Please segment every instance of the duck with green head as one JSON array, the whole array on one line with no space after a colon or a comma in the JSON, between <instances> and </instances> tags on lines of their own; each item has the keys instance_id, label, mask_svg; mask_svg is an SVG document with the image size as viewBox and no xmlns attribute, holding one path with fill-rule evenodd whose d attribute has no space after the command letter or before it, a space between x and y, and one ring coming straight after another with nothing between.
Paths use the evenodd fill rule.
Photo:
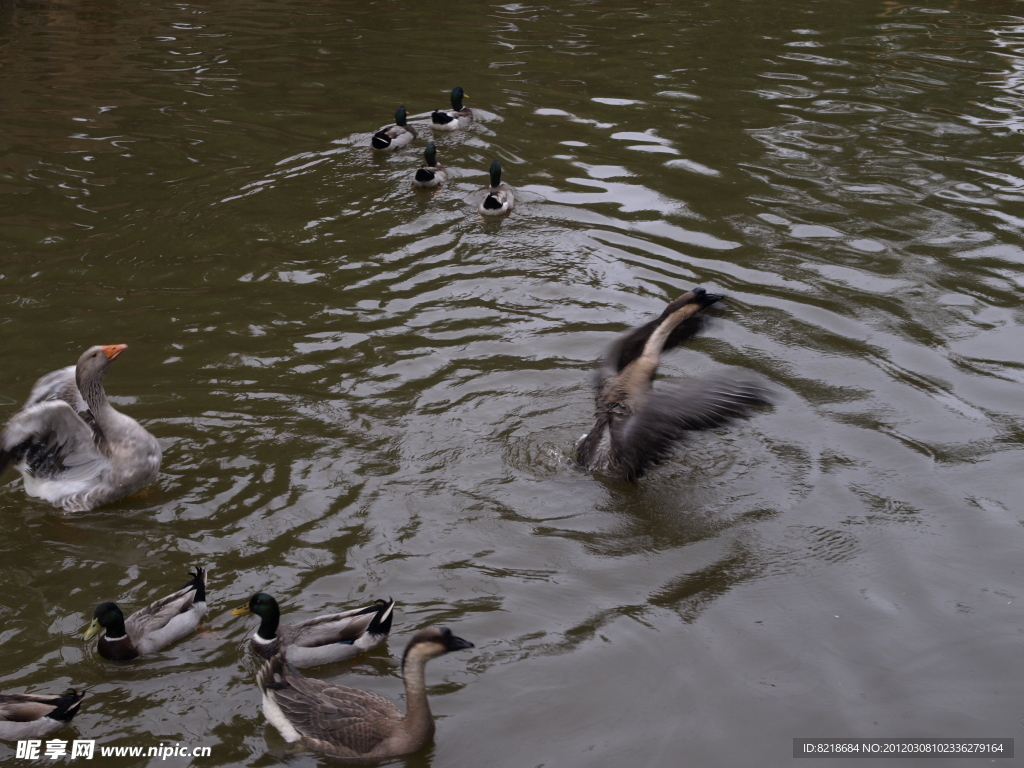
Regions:
<instances>
[{"instance_id":1,"label":"duck with green head","mask_svg":"<svg viewBox=\"0 0 1024 768\"><path fill-rule=\"evenodd\" d=\"M94 617L84 635L86 641L100 634L97 648L101 656L110 661L126 662L160 650L166 646L195 632L207 611L206 596L207 570L197 566L191 580L180 590L149 605L125 618L120 608L114 602L105 602L95 608Z\"/></svg>"},{"instance_id":2,"label":"duck with green head","mask_svg":"<svg viewBox=\"0 0 1024 768\"><path fill-rule=\"evenodd\" d=\"M490 186L486 191L478 207L479 213L486 216L504 216L509 214L513 209L515 202L513 190L509 185L501 181L502 168L500 162L496 160L491 163L489 174L490 178Z\"/></svg>"},{"instance_id":3,"label":"duck with green head","mask_svg":"<svg viewBox=\"0 0 1024 768\"><path fill-rule=\"evenodd\" d=\"M395 124L383 128L373 135L370 143L373 150L384 152L396 151L410 144L417 136L416 131L407 125L407 114L405 106L399 106L395 114Z\"/></svg>"},{"instance_id":4,"label":"duck with green head","mask_svg":"<svg viewBox=\"0 0 1024 768\"><path fill-rule=\"evenodd\" d=\"M424 153L425 164L416 171L412 184L413 188L424 189L432 189L438 187L448 181L448 173L444 166L437 163L436 156L436 146L430 142L426 147Z\"/></svg>"},{"instance_id":5,"label":"duck with green head","mask_svg":"<svg viewBox=\"0 0 1024 768\"><path fill-rule=\"evenodd\" d=\"M280 606L270 594L260 592L253 595L247 604L233 610L232 615L256 614L262 621L250 641L252 651L261 658L268 659L279 654L284 655L292 665L299 668L345 660L377 647L385 641L391 629L395 600L377 600L370 605L334 614L323 615L294 624L280 624Z\"/></svg>"},{"instance_id":6,"label":"duck with green head","mask_svg":"<svg viewBox=\"0 0 1024 768\"><path fill-rule=\"evenodd\" d=\"M431 116L431 126L433 130L450 131L465 129L473 122L473 113L469 108L463 106L463 99L468 98L461 87L455 87L451 93L452 110L435 110Z\"/></svg>"}]
</instances>

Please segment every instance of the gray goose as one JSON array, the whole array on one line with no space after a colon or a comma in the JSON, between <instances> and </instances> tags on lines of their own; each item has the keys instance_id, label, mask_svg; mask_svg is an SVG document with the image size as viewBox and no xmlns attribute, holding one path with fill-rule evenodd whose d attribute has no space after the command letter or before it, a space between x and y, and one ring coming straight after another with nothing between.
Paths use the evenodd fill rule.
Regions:
<instances>
[{"instance_id":1,"label":"gray goose","mask_svg":"<svg viewBox=\"0 0 1024 768\"><path fill-rule=\"evenodd\" d=\"M161 450L158 441L136 421L114 409L108 401L103 386L104 376L112 364L128 346L122 344L91 347L82 354L77 364L48 374L37 381L21 411L12 416L0 436L0 474L12 461L23 475L25 491L69 512L86 511L135 493L156 481L161 461Z\"/></svg>"},{"instance_id":2,"label":"gray goose","mask_svg":"<svg viewBox=\"0 0 1024 768\"><path fill-rule=\"evenodd\" d=\"M301 741L312 748L331 756L351 758L385 758L417 752L431 742L434 732L434 721L427 699L424 670L427 661L452 651L473 648L473 644L454 635L446 627L432 627L419 631L410 641L403 656L402 668L406 694L407 711L404 715L392 702L374 693L304 677L279 655L272 658L258 673L257 682L263 697L263 711L268 720L288 742Z\"/></svg>"},{"instance_id":3,"label":"gray goose","mask_svg":"<svg viewBox=\"0 0 1024 768\"><path fill-rule=\"evenodd\" d=\"M250 641L252 652L266 660L281 652L294 667L301 668L349 659L377 647L385 641L391 629L395 601L377 600L371 605L339 613L323 615L294 624L280 624L280 609L276 600L268 594L260 592L253 595L246 605L232 610L233 615L256 614L262 621Z\"/></svg>"},{"instance_id":4,"label":"gray goose","mask_svg":"<svg viewBox=\"0 0 1024 768\"><path fill-rule=\"evenodd\" d=\"M64 728L76 714L85 693L70 689L63 694L0 694L0 739L12 741L45 738Z\"/></svg>"},{"instance_id":5,"label":"gray goose","mask_svg":"<svg viewBox=\"0 0 1024 768\"><path fill-rule=\"evenodd\" d=\"M751 406L769 403L770 391L756 382L731 379L721 376L699 380L676 380L655 389L652 384L663 353L678 346L696 334L703 324L702 311L723 298L697 287L669 303L659 317L622 335L608 347L598 366L595 424L576 444L576 461L587 469L636 481L653 465L666 458L686 432L714 428L749 415Z\"/></svg>"}]
</instances>

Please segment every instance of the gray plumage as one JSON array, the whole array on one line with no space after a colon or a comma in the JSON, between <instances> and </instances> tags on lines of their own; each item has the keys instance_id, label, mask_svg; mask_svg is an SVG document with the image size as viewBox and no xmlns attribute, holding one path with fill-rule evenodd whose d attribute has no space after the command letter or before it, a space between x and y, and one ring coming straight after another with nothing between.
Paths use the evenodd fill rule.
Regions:
<instances>
[{"instance_id":1,"label":"gray plumage","mask_svg":"<svg viewBox=\"0 0 1024 768\"><path fill-rule=\"evenodd\" d=\"M374 693L304 677L280 656L273 657L259 672L257 682L263 696L264 714L288 742L301 741L312 748L331 756L353 758L383 758L416 752L430 743L434 733L434 720L427 700L424 671L426 661L451 651L472 648L473 644L453 635L446 627L434 627L419 631L406 648L402 665L408 711L404 714L388 700Z\"/></svg>"},{"instance_id":2,"label":"gray plumage","mask_svg":"<svg viewBox=\"0 0 1024 768\"><path fill-rule=\"evenodd\" d=\"M507 215L514 209L515 201L513 188L501 181L502 168L500 162L495 159L489 168L490 184L478 206L478 213L487 216L502 216Z\"/></svg>"},{"instance_id":3,"label":"gray plumage","mask_svg":"<svg viewBox=\"0 0 1024 768\"><path fill-rule=\"evenodd\" d=\"M135 493L156 481L161 461L161 450L158 441L136 421L114 409L107 400L102 381L114 360L126 349L126 345L94 346L83 353L77 364L48 374L36 382L23 408L12 417L0 435L0 473L12 462L22 474L26 493L44 499L68 512L85 511Z\"/></svg>"},{"instance_id":4,"label":"gray plumage","mask_svg":"<svg viewBox=\"0 0 1024 768\"><path fill-rule=\"evenodd\" d=\"M262 621L250 641L251 650L258 656L268 660L281 652L294 667L301 668L348 659L377 647L385 641L391 629L395 602L379 600L370 605L339 613L324 615L293 624L280 624L280 609L276 600L266 593L255 593L246 605L231 611L234 615L257 614Z\"/></svg>"},{"instance_id":5,"label":"gray plumage","mask_svg":"<svg viewBox=\"0 0 1024 768\"><path fill-rule=\"evenodd\" d=\"M46 738L65 727L77 713L80 704L86 693L72 689L62 694L0 694L0 739L11 741Z\"/></svg>"},{"instance_id":6,"label":"gray plumage","mask_svg":"<svg viewBox=\"0 0 1024 768\"><path fill-rule=\"evenodd\" d=\"M598 367L594 427L576 443L576 459L587 469L624 477L632 482L639 479L650 467L670 455L675 445L688 432L713 428L750 415L750 407L770 402L770 391L757 382L717 376L701 380L676 380L654 389L653 382L663 352L675 348L699 332L703 322L702 311L724 297L695 288L669 304L658 318L622 335L608 347Z\"/></svg>"},{"instance_id":7,"label":"gray plumage","mask_svg":"<svg viewBox=\"0 0 1024 768\"><path fill-rule=\"evenodd\" d=\"M471 110L463 105L463 99L468 98L461 87L455 87L450 94L452 109L448 110L435 110L430 117L433 130L452 131L467 128L473 121L473 114Z\"/></svg>"},{"instance_id":8,"label":"gray plumage","mask_svg":"<svg viewBox=\"0 0 1024 768\"><path fill-rule=\"evenodd\" d=\"M94 610L94 616L83 638L87 641L102 631L97 646L100 655L111 661L128 661L160 650L170 644L195 632L207 611L206 594L208 570L197 566L192 578L183 588L154 602L125 618L117 605L111 602L102 603Z\"/></svg>"},{"instance_id":9,"label":"gray plumage","mask_svg":"<svg viewBox=\"0 0 1024 768\"><path fill-rule=\"evenodd\" d=\"M395 114L395 124L383 128L374 134L371 140L371 146L373 150L386 152L395 151L410 144L417 136L416 131L407 125L407 114L404 106L399 106Z\"/></svg>"}]
</instances>

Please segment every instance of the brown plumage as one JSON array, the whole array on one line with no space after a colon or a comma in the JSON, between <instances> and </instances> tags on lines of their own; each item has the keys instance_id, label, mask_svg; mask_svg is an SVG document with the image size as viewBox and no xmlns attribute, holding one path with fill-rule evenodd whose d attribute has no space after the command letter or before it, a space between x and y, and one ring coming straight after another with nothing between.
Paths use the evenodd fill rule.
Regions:
<instances>
[{"instance_id":1,"label":"brown plumage","mask_svg":"<svg viewBox=\"0 0 1024 768\"><path fill-rule=\"evenodd\" d=\"M434 720L427 700L424 670L428 660L452 651L475 647L471 643L453 635L446 627L433 627L419 631L406 647L402 667L406 693L407 711L404 715L392 702L374 693L304 677L280 656L273 657L258 673L257 683L263 695L263 709L267 718L288 742L301 741L314 749L332 756L352 758L383 758L416 752L430 743L434 733Z\"/></svg>"},{"instance_id":2,"label":"brown plumage","mask_svg":"<svg viewBox=\"0 0 1024 768\"><path fill-rule=\"evenodd\" d=\"M632 481L639 479L650 466L666 458L686 432L713 428L749 415L751 406L769 402L769 390L754 381L735 380L720 376L701 380L676 380L655 389L653 383L662 353L677 347L700 331L703 321L702 311L723 298L696 287L670 303L659 317L622 335L608 347L598 367L594 427L576 443L576 460L587 469L620 476Z\"/></svg>"}]
</instances>

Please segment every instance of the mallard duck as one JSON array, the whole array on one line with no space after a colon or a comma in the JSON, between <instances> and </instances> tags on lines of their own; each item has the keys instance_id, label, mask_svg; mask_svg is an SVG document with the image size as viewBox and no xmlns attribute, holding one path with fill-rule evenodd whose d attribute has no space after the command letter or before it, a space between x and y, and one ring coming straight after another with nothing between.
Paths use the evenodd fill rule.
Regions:
<instances>
[{"instance_id":1,"label":"mallard duck","mask_svg":"<svg viewBox=\"0 0 1024 768\"><path fill-rule=\"evenodd\" d=\"M374 150L381 151L394 151L410 144L416 138L417 132L406 124L407 116L405 106L399 106L395 114L395 124L386 127L375 133L371 140L371 145Z\"/></svg>"},{"instance_id":2,"label":"mallard duck","mask_svg":"<svg viewBox=\"0 0 1024 768\"><path fill-rule=\"evenodd\" d=\"M749 415L749 407L769 402L769 391L757 383L718 377L701 380L674 381L656 389L652 386L662 353L678 346L698 332L703 320L700 312L723 298L697 287L670 303L659 317L622 335L608 347L598 367L595 425L576 444L576 460L588 470L603 472L635 481L652 465L667 457L673 446L687 431L709 429Z\"/></svg>"},{"instance_id":3,"label":"mallard duck","mask_svg":"<svg viewBox=\"0 0 1024 768\"><path fill-rule=\"evenodd\" d=\"M490 186L486 191L484 198L479 205L478 210L481 214L489 216L501 216L509 214L513 209L515 201L512 188L508 185L501 182L501 174L502 170L500 162L496 160L490 165Z\"/></svg>"},{"instance_id":4,"label":"mallard duck","mask_svg":"<svg viewBox=\"0 0 1024 768\"><path fill-rule=\"evenodd\" d=\"M394 601L377 600L371 605L339 613L320 616L291 625L280 625L280 610L277 602L272 596L261 592L253 595L247 604L233 610L232 615L257 614L262 620L251 640L251 648L255 654L267 660L282 652L293 666L300 668L348 659L376 647L385 641L392 626Z\"/></svg>"},{"instance_id":5,"label":"mallard duck","mask_svg":"<svg viewBox=\"0 0 1024 768\"><path fill-rule=\"evenodd\" d=\"M50 373L37 381L21 411L12 416L0 436L0 473L13 461L22 474L26 492L70 512L85 511L135 493L156 481L161 461L161 449L157 440L136 421L114 409L108 401L103 386L104 376L112 364L128 347L123 344L91 347L82 354L77 364Z\"/></svg>"},{"instance_id":6,"label":"mallard duck","mask_svg":"<svg viewBox=\"0 0 1024 768\"><path fill-rule=\"evenodd\" d=\"M0 694L0 739L12 741L45 738L64 728L74 717L85 694L69 688L65 693L59 695L33 694Z\"/></svg>"},{"instance_id":7,"label":"mallard duck","mask_svg":"<svg viewBox=\"0 0 1024 768\"><path fill-rule=\"evenodd\" d=\"M431 125L434 130L451 131L467 128L473 121L473 112L468 108L463 106L463 99L468 98L461 87L455 87L451 93L452 110L435 110L431 116Z\"/></svg>"},{"instance_id":8,"label":"mallard duck","mask_svg":"<svg viewBox=\"0 0 1024 768\"><path fill-rule=\"evenodd\" d=\"M83 636L87 641L105 629L98 642L98 652L107 660L121 662L133 660L141 656L155 652L195 631L207 612L206 593L208 571L197 566L191 580L181 590L154 602L125 619L119 607L111 601L97 605L92 621Z\"/></svg>"},{"instance_id":9,"label":"mallard duck","mask_svg":"<svg viewBox=\"0 0 1024 768\"><path fill-rule=\"evenodd\" d=\"M436 146L430 142L426 147L424 153L425 165L416 171L412 184L416 188L435 188L440 186L448 180L447 170L441 165L436 162Z\"/></svg>"},{"instance_id":10,"label":"mallard duck","mask_svg":"<svg viewBox=\"0 0 1024 768\"><path fill-rule=\"evenodd\" d=\"M452 651L473 648L473 644L454 635L445 627L433 627L419 631L408 644L403 658L402 669L405 686L407 711L404 715L392 702L374 693L304 677L279 655L272 658L259 672L257 682L263 697L263 710L267 719L288 742L302 741L314 749L335 757L384 758L416 752L426 746L434 735L434 721L427 699L424 670L427 661Z\"/></svg>"}]
</instances>

